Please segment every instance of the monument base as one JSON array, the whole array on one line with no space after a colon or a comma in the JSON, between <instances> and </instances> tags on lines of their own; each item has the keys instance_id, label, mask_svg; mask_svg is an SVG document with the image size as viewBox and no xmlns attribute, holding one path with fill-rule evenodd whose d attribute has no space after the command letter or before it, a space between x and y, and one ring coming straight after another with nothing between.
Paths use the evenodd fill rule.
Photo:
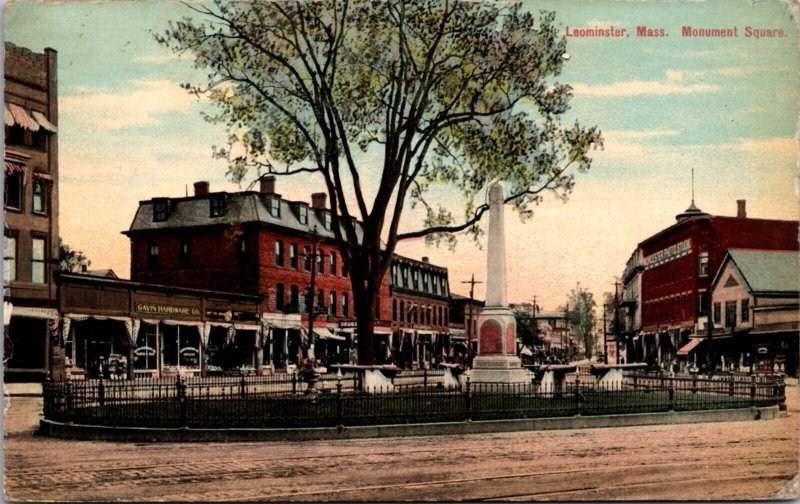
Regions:
<instances>
[{"instance_id":1,"label":"monument base","mask_svg":"<svg viewBox=\"0 0 800 504\"><path fill-rule=\"evenodd\" d=\"M479 355L474 358L472 368L469 372L470 383L474 385L479 385L483 383L522 384L532 384L533 374L521 366L521 362L519 358L515 356L504 355Z\"/></svg>"}]
</instances>

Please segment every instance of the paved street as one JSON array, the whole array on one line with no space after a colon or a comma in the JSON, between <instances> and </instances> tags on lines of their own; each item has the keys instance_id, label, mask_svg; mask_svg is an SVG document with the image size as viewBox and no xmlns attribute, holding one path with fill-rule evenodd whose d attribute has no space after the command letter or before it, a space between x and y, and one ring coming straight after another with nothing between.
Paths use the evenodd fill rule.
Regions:
<instances>
[{"instance_id":1,"label":"paved street","mask_svg":"<svg viewBox=\"0 0 800 504\"><path fill-rule=\"evenodd\" d=\"M723 500L772 498L798 474L798 388L787 387L789 417L769 421L595 429L412 438L344 440L334 442L203 444L148 444L66 441L33 436L40 398L13 397L6 418L5 461L5 498L19 500L313 500L521 500L710 499ZM797 479L780 497L797 497Z\"/></svg>"}]
</instances>

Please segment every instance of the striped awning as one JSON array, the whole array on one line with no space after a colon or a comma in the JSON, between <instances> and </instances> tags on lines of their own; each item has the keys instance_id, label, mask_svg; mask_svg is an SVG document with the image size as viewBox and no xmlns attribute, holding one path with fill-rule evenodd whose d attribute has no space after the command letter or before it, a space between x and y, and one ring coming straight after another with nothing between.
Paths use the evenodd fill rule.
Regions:
<instances>
[{"instance_id":1,"label":"striped awning","mask_svg":"<svg viewBox=\"0 0 800 504\"><path fill-rule=\"evenodd\" d=\"M10 103L9 102L8 107L13 117L15 124L23 128L34 132L40 129L39 123L34 120L22 106L16 104Z\"/></svg>"},{"instance_id":2,"label":"striped awning","mask_svg":"<svg viewBox=\"0 0 800 504\"><path fill-rule=\"evenodd\" d=\"M32 111L32 116L41 127L47 131L53 133L57 133L57 127L50 122L45 115L40 112L36 111Z\"/></svg>"},{"instance_id":3,"label":"striped awning","mask_svg":"<svg viewBox=\"0 0 800 504\"><path fill-rule=\"evenodd\" d=\"M33 172L33 177L36 179L51 182L53 181L53 177L49 174L44 172Z\"/></svg>"},{"instance_id":4,"label":"striped awning","mask_svg":"<svg viewBox=\"0 0 800 504\"><path fill-rule=\"evenodd\" d=\"M692 338L689 342L682 347L677 351L677 355L688 355L688 353L694 349L700 344L701 340L696 338Z\"/></svg>"},{"instance_id":5,"label":"striped awning","mask_svg":"<svg viewBox=\"0 0 800 504\"><path fill-rule=\"evenodd\" d=\"M5 173L8 174L18 172L23 172L25 168L21 164L5 160L4 165Z\"/></svg>"},{"instance_id":6,"label":"striped awning","mask_svg":"<svg viewBox=\"0 0 800 504\"><path fill-rule=\"evenodd\" d=\"M15 123L13 115L6 104L4 104L4 122L5 126L13 126Z\"/></svg>"}]
</instances>

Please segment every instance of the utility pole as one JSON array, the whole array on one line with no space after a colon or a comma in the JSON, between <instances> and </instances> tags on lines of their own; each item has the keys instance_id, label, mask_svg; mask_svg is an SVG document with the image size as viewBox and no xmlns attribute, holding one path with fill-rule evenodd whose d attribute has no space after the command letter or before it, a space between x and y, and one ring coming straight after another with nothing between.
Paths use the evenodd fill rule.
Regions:
<instances>
[{"instance_id":1,"label":"utility pole","mask_svg":"<svg viewBox=\"0 0 800 504\"><path fill-rule=\"evenodd\" d=\"M474 298L474 288L475 284L484 283L481 281L476 281L474 278L474 273L473 273L470 280L466 281L461 281L461 283L470 284L470 294L469 315L469 319L465 319L466 330L467 336L467 359L469 362L469 358L472 352L472 325Z\"/></svg>"},{"instance_id":2,"label":"utility pole","mask_svg":"<svg viewBox=\"0 0 800 504\"><path fill-rule=\"evenodd\" d=\"M315 357L314 350L314 338L313 325L315 317L315 299L316 295L315 288L315 283L317 263L317 244L319 240L319 237L316 225L312 228L312 237L311 262L310 295L308 326L308 345L309 343L308 354L309 358ZM323 265L324 268L324 259L322 259Z\"/></svg>"},{"instance_id":3,"label":"utility pole","mask_svg":"<svg viewBox=\"0 0 800 504\"><path fill-rule=\"evenodd\" d=\"M619 325L619 309L620 303L619 288L622 286L618 280L615 283L614 313L614 329L616 345L616 363L619 364L620 356L620 351L621 347Z\"/></svg>"},{"instance_id":4,"label":"utility pole","mask_svg":"<svg viewBox=\"0 0 800 504\"><path fill-rule=\"evenodd\" d=\"M603 303L603 333L604 347L604 351L606 359L606 363L608 363L607 348L607 332L606 313L609 307L607 303Z\"/></svg>"}]
</instances>

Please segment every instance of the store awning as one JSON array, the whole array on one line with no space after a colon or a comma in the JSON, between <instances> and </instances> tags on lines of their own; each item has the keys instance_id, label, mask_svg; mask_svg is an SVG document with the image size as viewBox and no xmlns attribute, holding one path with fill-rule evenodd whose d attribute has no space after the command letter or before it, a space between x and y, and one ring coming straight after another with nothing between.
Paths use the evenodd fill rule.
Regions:
<instances>
[{"instance_id":1,"label":"store awning","mask_svg":"<svg viewBox=\"0 0 800 504\"><path fill-rule=\"evenodd\" d=\"M682 347L677 351L677 355L687 355L693 350L700 344L702 340L696 338L692 338L689 342Z\"/></svg>"},{"instance_id":2,"label":"store awning","mask_svg":"<svg viewBox=\"0 0 800 504\"><path fill-rule=\"evenodd\" d=\"M37 111L32 111L32 115L36 122L44 129L52 133L57 133L57 127L50 122L45 115Z\"/></svg>"},{"instance_id":3,"label":"store awning","mask_svg":"<svg viewBox=\"0 0 800 504\"><path fill-rule=\"evenodd\" d=\"M43 180L48 182L52 182L53 178L50 174L42 172L33 172L33 177L38 180Z\"/></svg>"},{"instance_id":4,"label":"store awning","mask_svg":"<svg viewBox=\"0 0 800 504\"><path fill-rule=\"evenodd\" d=\"M4 163L5 173L8 174L18 172L23 172L24 170L23 166L20 164L12 162L5 160Z\"/></svg>"},{"instance_id":5,"label":"store awning","mask_svg":"<svg viewBox=\"0 0 800 504\"><path fill-rule=\"evenodd\" d=\"M374 327L373 331L375 335L376 334L389 334L389 335L393 334L393 331L391 327Z\"/></svg>"},{"instance_id":6,"label":"store awning","mask_svg":"<svg viewBox=\"0 0 800 504\"><path fill-rule=\"evenodd\" d=\"M40 129L39 123L34 120L23 107L9 102L8 107L12 115L15 124L23 128L34 132Z\"/></svg>"},{"instance_id":7,"label":"store awning","mask_svg":"<svg viewBox=\"0 0 800 504\"><path fill-rule=\"evenodd\" d=\"M335 334L331 329L324 327L318 327L312 329L317 338L323 340L328 340L345 341L346 339L345 337Z\"/></svg>"},{"instance_id":8,"label":"store awning","mask_svg":"<svg viewBox=\"0 0 800 504\"><path fill-rule=\"evenodd\" d=\"M12 126L15 124L13 115L12 114L7 105L8 104L4 104L4 122L5 126Z\"/></svg>"}]
</instances>

